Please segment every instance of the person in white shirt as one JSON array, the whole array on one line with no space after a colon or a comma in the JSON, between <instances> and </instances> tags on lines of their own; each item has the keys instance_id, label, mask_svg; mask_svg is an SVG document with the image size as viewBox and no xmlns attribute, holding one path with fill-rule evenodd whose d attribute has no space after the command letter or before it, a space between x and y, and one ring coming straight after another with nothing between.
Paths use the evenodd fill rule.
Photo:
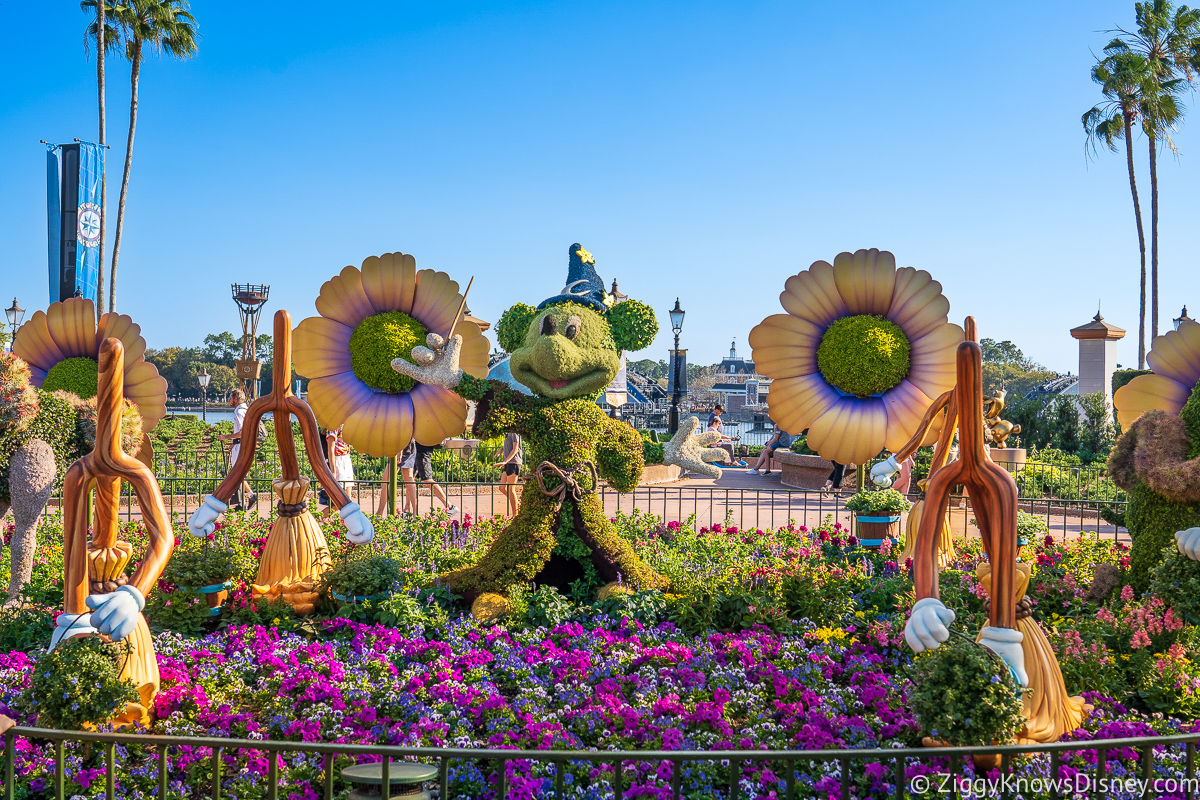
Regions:
<instances>
[{"instance_id":1,"label":"person in white shirt","mask_svg":"<svg viewBox=\"0 0 1200 800\"><path fill-rule=\"evenodd\" d=\"M240 445L242 430L248 406L244 392L239 388L232 391L230 397L230 405L234 408L233 433L219 436L220 440L230 440L234 441L230 457L230 465L236 463L240 450ZM244 480L239 490L239 503L233 504L247 510L256 507L258 496ZM244 497L245 503L240 502Z\"/></svg>"}]
</instances>

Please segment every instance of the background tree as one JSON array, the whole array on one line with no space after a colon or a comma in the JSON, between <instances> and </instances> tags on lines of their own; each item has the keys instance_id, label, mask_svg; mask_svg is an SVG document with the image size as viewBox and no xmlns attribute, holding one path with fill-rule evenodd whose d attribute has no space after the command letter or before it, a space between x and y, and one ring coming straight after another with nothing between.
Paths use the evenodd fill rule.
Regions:
<instances>
[{"instance_id":1,"label":"background tree","mask_svg":"<svg viewBox=\"0 0 1200 800\"><path fill-rule=\"evenodd\" d=\"M1169 0L1149 0L1135 3L1135 30L1115 29L1116 37L1104 49L1109 56L1133 54L1143 57L1148 67L1140 98L1143 131L1148 138L1151 182L1151 337L1158 336L1158 219L1157 152L1161 143L1170 144L1169 135L1182 117L1183 109L1179 97L1183 87L1194 80L1200 60L1200 11L1184 6L1175 8Z\"/></svg>"},{"instance_id":2,"label":"background tree","mask_svg":"<svg viewBox=\"0 0 1200 800\"><path fill-rule=\"evenodd\" d=\"M1116 153L1116 140L1123 140L1125 144L1127 169L1133 203L1140 255L1140 296L1138 346L1139 369L1144 367L1146 350L1146 320L1147 274L1145 234L1136 182L1133 149L1133 129L1140 116L1142 91L1148 79L1149 67L1147 60L1137 53L1117 53L1097 62L1092 69L1092 80L1101 86L1104 102L1088 110L1082 117L1082 123L1087 133L1086 152L1093 155L1101 144Z\"/></svg>"},{"instance_id":3,"label":"background tree","mask_svg":"<svg viewBox=\"0 0 1200 800\"><path fill-rule=\"evenodd\" d=\"M131 94L129 124L123 174L119 198L110 273L109 310L115 310L116 280L120 247L131 168L139 99L139 81L142 62L146 48L182 59L195 55L198 38L194 17L187 11L188 3L184 0L128 0L124 5L108 5L107 14L113 17L125 45L125 54L131 64Z\"/></svg>"},{"instance_id":4,"label":"background tree","mask_svg":"<svg viewBox=\"0 0 1200 800\"><path fill-rule=\"evenodd\" d=\"M229 331L207 335L204 340L203 355L206 360L232 368L236 359L240 358L241 350L241 340Z\"/></svg>"},{"instance_id":5,"label":"background tree","mask_svg":"<svg viewBox=\"0 0 1200 800\"><path fill-rule=\"evenodd\" d=\"M186 369L187 379L187 384L192 387L198 396L200 392L197 377L203 370L207 370L210 376L208 394L210 401L226 397L238 384L234 370L228 366L221 364L203 361L194 361L189 363Z\"/></svg>"},{"instance_id":6,"label":"background tree","mask_svg":"<svg viewBox=\"0 0 1200 800\"><path fill-rule=\"evenodd\" d=\"M1010 341L998 342L992 339L985 338L980 341L983 360L983 379L985 392L989 394L999 389L1004 389L1008 394L1009 403L1059 375L1027 357L1020 348ZM1005 418L1011 419L1006 411Z\"/></svg>"},{"instance_id":7,"label":"background tree","mask_svg":"<svg viewBox=\"0 0 1200 800\"><path fill-rule=\"evenodd\" d=\"M105 60L108 50L115 49L119 44L119 35L107 17L107 3L91 0L82 0L80 8L86 12L94 11L96 18L88 27L85 37L85 52L90 41L95 39L97 58L98 123L99 143L102 150L106 151L106 121ZM104 266L106 235L106 182L107 152L104 151L102 165L100 215L99 254L97 280L97 301L96 306L97 322L104 312L105 288L105 275Z\"/></svg>"}]
</instances>

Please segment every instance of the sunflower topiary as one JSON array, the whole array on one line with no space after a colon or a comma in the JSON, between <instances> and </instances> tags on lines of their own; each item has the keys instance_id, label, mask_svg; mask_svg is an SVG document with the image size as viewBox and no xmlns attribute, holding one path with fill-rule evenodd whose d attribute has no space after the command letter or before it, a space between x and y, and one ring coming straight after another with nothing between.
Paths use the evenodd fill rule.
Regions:
<instances>
[{"instance_id":1,"label":"sunflower topiary","mask_svg":"<svg viewBox=\"0 0 1200 800\"><path fill-rule=\"evenodd\" d=\"M420 322L409 315L399 311L386 311L366 318L355 329L350 339L349 348L352 366L355 374L372 388L392 394L410 391L416 385L412 378L402 375L391 368L389 363L397 357L412 361L411 352L415 346L424 344L428 329Z\"/></svg>"},{"instance_id":2,"label":"sunflower topiary","mask_svg":"<svg viewBox=\"0 0 1200 800\"><path fill-rule=\"evenodd\" d=\"M96 396L98 383L98 364L94 359L86 357L71 357L58 362L47 373L42 386L43 390L51 392L59 390L69 392L85 400Z\"/></svg>"},{"instance_id":3,"label":"sunflower topiary","mask_svg":"<svg viewBox=\"0 0 1200 800\"><path fill-rule=\"evenodd\" d=\"M845 394L864 397L880 394L897 385L908 375L910 363L910 344L899 326L881 316L864 314L839 318L832 323L824 333L817 351L817 367L827 382Z\"/></svg>"}]
</instances>

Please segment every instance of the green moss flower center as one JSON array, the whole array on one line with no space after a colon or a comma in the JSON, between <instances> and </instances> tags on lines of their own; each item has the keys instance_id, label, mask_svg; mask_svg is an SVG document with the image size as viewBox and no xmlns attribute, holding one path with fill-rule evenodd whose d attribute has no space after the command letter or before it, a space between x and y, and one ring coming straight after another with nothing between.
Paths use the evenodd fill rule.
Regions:
<instances>
[{"instance_id":1,"label":"green moss flower center","mask_svg":"<svg viewBox=\"0 0 1200 800\"><path fill-rule=\"evenodd\" d=\"M844 393L864 397L881 393L896 386L907 376L910 365L910 344L900 327L882 317L872 315L855 315L841 318L833 322L824 334L817 351L818 368L827 382Z\"/></svg>"},{"instance_id":2,"label":"green moss flower center","mask_svg":"<svg viewBox=\"0 0 1200 800\"><path fill-rule=\"evenodd\" d=\"M43 384L43 390L50 392L60 390L69 392L78 396L82 399L89 399L96 396L98 383L98 364L94 359L83 357L76 357L66 359L54 365L48 372Z\"/></svg>"},{"instance_id":3,"label":"green moss flower center","mask_svg":"<svg viewBox=\"0 0 1200 800\"><path fill-rule=\"evenodd\" d=\"M412 390L415 381L391 369L391 361L397 357L412 362L411 350L416 346L424 344L428 329L421 323L403 312L388 311L365 318L355 329L349 343L352 370L356 376L371 388L394 394Z\"/></svg>"}]
</instances>

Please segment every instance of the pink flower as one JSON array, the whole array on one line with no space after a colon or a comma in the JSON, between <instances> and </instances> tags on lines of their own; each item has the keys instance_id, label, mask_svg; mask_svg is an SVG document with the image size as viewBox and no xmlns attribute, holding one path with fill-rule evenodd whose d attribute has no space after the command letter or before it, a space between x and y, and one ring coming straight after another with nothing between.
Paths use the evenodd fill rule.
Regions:
<instances>
[{"instance_id":1,"label":"pink flower","mask_svg":"<svg viewBox=\"0 0 1200 800\"><path fill-rule=\"evenodd\" d=\"M1125 601L1132 600L1134 596L1134 593L1132 587L1127 585L1122 588L1121 595L1121 599Z\"/></svg>"}]
</instances>

